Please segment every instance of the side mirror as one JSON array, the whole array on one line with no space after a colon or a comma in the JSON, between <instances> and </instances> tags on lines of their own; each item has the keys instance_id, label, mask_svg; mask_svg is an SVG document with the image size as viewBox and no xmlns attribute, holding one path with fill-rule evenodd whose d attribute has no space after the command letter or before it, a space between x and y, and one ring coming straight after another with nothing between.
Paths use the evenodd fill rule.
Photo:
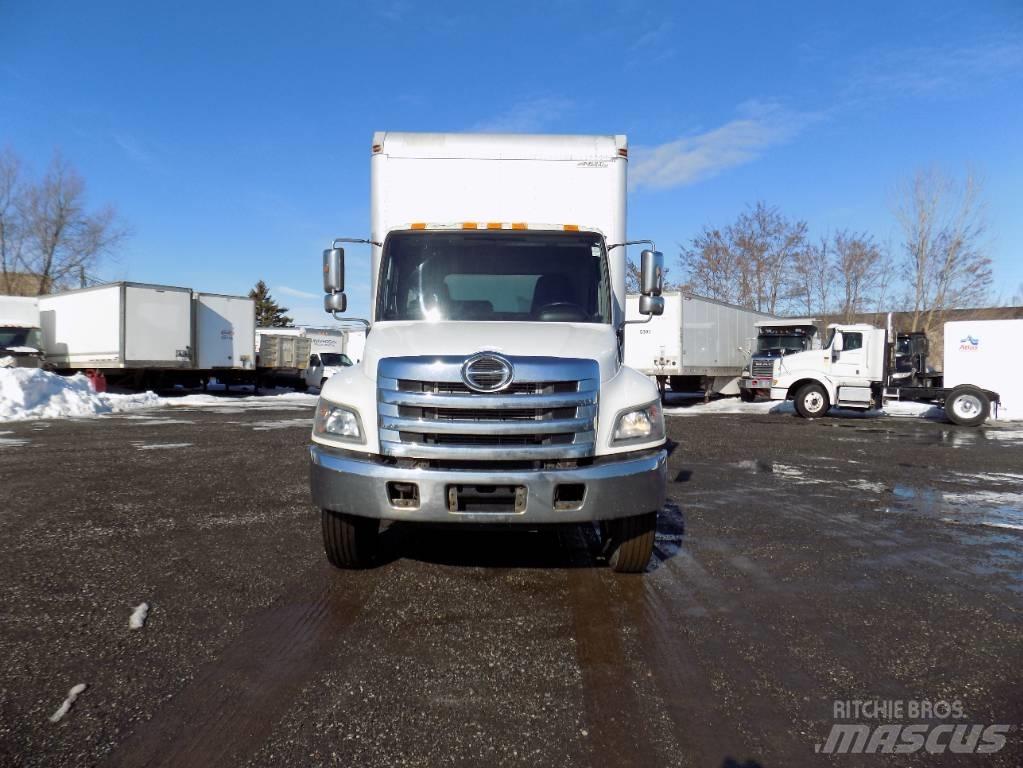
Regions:
<instances>
[{"instance_id":1,"label":"side mirror","mask_svg":"<svg viewBox=\"0 0 1023 768\"><path fill-rule=\"evenodd\" d=\"M841 332L836 332L832 345L832 352L839 352L843 351L844 345L843 336Z\"/></svg>"},{"instance_id":2,"label":"side mirror","mask_svg":"<svg viewBox=\"0 0 1023 768\"><path fill-rule=\"evenodd\" d=\"M639 298L639 310L640 314L658 316L663 314L665 303L664 297L656 296L641 295Z\"/></svg>"},{"instance_id":3,"label":"side mirror","mask_svg":"<svg viewBox=\"0 0 1023 768\"><path fill-rule=\"evenodd\" d=\"M323 251L323 281L324 293L339 293L344 291L344 248L331 248Z\"/></svg>"},{"instance_id":4,"label":"side mirror","mask_svg":"<svg viewBox=\"0 0 1023 768\"><path fill-rule=\"evenodd\" d=\"M648 296L660 296L663 288L663 255L660 251L643 250L641 254L641 293Z\"/></svg>"},{"instance_id":5,"label":"side mirror","mask_svg":"<svg viewBox=\"0 0 1023 768\"><path fill-rule=\"evenodd\" d=\"M324 310L329 313L338 312L345 312L347 308L347 302L345 293L331 293L324 296Z\"/></svg>"},{"instance_id":6,"label":"side mirror","mask_svg":"<svg viewBox=\"0 0 1023 768\"><path fill-rule=\"evenodd\" d=\"M324 300L324 308L327 313L344 312L347 306L347 301L344 292L344 248L331 248L323 251L323 283L325 295Z\"/></svg>"}]
</instances>

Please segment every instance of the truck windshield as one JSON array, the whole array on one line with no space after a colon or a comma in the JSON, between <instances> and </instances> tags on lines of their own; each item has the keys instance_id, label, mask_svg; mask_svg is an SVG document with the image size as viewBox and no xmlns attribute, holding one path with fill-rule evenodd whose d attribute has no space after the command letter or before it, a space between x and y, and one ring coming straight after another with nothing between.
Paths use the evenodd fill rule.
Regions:
<instances>
[{"instance_id":1,"label":"truck windshield","mask_svg":"<svg viewBox=\"0 0 1023 768\"><path fill-rule=\"evenodd\" d=\"M774 355L781 356L792 353L804 351L810 348L810 337L803 335L782 335L760 335L757 340L757 353L763 355Z\"/></svg>"},{"instance_id":2,"label":"truck windshield","mask_svg":"<svg viewBox=\"0 0 1023 768\"><path fill-rule=\"evenodd\" d=\"M0 327L0 348L10 348L25 347L39 349L41 350L42 346L39 329L33 328L22 328Z\"/></svg>"},{"instance_id":3,"label":"truck windshield","mask_svg":"<svg viewBox=\"0 0 1023 768\"><path fill-rule=\"evenodd\" d=\"M321 363L325 366L351 366L352 364L351 360L344 353L321 353L320 355Z\"/></svg>"},{"instance_id":4,"label":"truck windshield","mask_svg":"<svg viewBox=\"0 0 1023 768\"><path fill-rule=\"evenodd\" d=\"M582 232L464 231L391 232L384 245L376 312L377 320L442 320L610 323L610 295L606 253L601 235Z\"/></svg>"}]
</instances>

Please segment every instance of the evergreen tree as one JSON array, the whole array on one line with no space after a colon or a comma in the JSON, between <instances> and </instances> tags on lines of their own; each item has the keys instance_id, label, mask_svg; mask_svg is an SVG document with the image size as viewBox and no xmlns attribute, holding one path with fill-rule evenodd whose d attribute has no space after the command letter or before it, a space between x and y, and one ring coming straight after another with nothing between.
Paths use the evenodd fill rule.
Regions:
<instances>
[{"instance_id":1,"label":"evergreen tree","mask_svg":"<svg viewBox=\"0 0 1023 768\"><path fill-rule=\"evenodd\" d=\"M286 327L292 324L292 318L287 316L288 308L279 306L277 302L273 299L267 285L263 280L259 280L256 285L249 293L249 298L255 299L256 305L256 319L257 327Z\"/></svg>"}]
</instances>

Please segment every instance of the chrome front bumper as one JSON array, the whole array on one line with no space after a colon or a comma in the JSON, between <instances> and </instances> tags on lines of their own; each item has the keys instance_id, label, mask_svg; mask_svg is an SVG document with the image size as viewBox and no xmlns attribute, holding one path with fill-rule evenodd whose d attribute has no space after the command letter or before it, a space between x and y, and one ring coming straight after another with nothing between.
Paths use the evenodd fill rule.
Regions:
<instances>
[{"instance_id":1,"label":"chrome front bumper","mask_svg":"<svg viewBox=\"0 0 1023 768\"><path fill-rule=\"evenodd\" d=\"M614 519L659 510L665 501L667 451L663 449L623 455L621 459L574 469L529 471L405 469L364 460L314 444L310 447L312 499L317 506L339 512L380 519L431 522L496 523L530 524L583 522ZM521 512L453 512L449 510L449 491L452 486L512 486L525 488L525 506ZM396 507L389 499L387 483L415 483L418 488L418 507ZM554 508L555 487L564 484L583 485L585 489L580 503L572 508Z\"/></svg>"}]
</instances>

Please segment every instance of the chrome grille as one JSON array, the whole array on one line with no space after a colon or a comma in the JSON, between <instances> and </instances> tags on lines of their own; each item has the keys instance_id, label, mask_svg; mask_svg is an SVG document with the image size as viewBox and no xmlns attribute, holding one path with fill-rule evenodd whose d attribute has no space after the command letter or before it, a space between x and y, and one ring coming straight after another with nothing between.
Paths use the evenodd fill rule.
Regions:
<instances>
[{"instance_id":1,"label":"chrome grille","mask_svg":"<svg viewBox=\"0 0 1023 768\"><path fill-rule=\"evenodd\" d=\"M751 372L754 377L771 377L773 374L773 370L774 360L769 358L763 358L759 359L753 359L751 367Z\"/></svg>"},{"instance_id":2,"label":"chrome grille","mask_svg":"<svg viewBox=\"0 0 1023 768\"><path fill-rule=\"evenodd\" d=\"M461 380L465 357L412 357L382 359L378 369L378 412L381 452L391 456L420 459L503 460L507 461L576 459L593 456L596 427L599 373L597 362L589 360L535 357L510 358L516 378L499 392L475 393Z\"/></svg>"}]
</instances>

